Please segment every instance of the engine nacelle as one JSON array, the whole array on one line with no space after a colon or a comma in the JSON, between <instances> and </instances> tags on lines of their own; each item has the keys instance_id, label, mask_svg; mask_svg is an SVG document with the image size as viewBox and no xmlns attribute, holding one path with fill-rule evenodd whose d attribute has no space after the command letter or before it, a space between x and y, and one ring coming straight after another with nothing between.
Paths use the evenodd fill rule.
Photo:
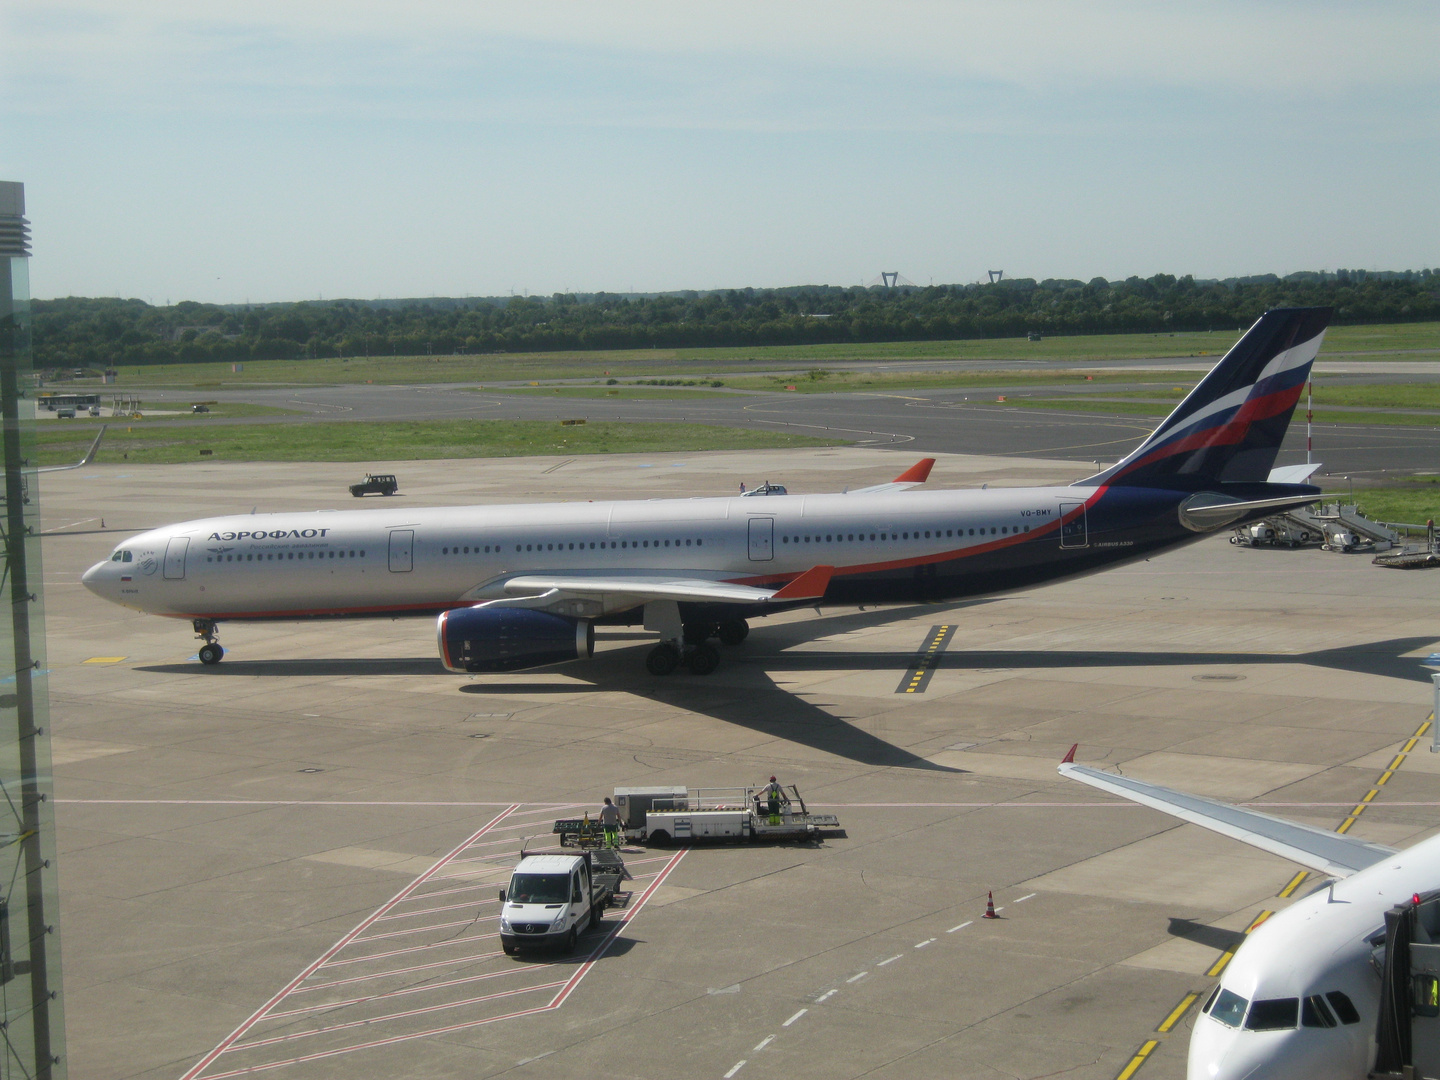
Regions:
<instances>
[{"instance_id":1,"label":"engine nacelle","mask_svg":"<svg viewBox=\"0 0 1440 1080\"><path fill-rule=\"evenodd\" d=\"M446 669L457 672L506 672L590 657L593 653L594 631L592 622L530 609L473 607L448 610L438 617L437 638L441 659Z\"/></svg>"}]
</instances>

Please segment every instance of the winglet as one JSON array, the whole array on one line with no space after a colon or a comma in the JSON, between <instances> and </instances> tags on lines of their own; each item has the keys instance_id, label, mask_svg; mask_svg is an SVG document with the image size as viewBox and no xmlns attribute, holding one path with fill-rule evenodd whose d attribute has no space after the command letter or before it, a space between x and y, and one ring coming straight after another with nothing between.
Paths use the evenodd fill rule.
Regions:
<instances>
[{"instance_id":1,"label":"winglet","mask_svg":"<svg viewBox=\"0 0 1440 1080\"><path fill-rule=\"evenodd\" d=\"M927 479L936 462L935 458L924 458L898 476L892 483L924 483Z\"/></svg>"},{"instance_id":2,"label":"winglet","mask_svg":"<svg viewBox=\"0 0 1440 1080\"><path fill-rule=\"evenodd\" d=\"M1078 748L1078 742L1071 747L1062 760L1061 764L1073 764L1075 754Z\"/></svg>"},{"instance_id":3,"label":"winglet","mask_svg":"<svg viewBox=\"0 0 1440 1080\"><path fill-rule=\"evenodd\" d=\"M817 565L791 581L771 596L772 601L778 600L817 599L823 597L835 568L828 565Z\"/></svg>"}]
</instances>

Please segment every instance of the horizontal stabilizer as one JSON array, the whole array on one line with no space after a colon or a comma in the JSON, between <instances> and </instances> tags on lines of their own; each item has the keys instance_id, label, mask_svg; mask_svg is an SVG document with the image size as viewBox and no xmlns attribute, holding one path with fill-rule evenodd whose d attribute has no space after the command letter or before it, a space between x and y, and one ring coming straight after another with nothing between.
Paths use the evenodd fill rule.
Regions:
<instances>
[{"instance_id":1,"label":"horizontal stabilizer","mask_svg":"<svg viewBox=\"0 0 1440 1080\"><path fill-rule=\"evenodd\" d=\"M848 491L847 494L869 494L902 491L924 483L936 462L935 458L925 458L903 472L891 482Z\"/></svg>"},{"instance_id":2,"label":"horizontal stabilizer","mask_svg":"<svg viewBox=\"0 0 1440 1080\"><path fill-rule=\"evenodd\" d=\"M1195 532L1206 532L1224 527L1256 512L1279 512L1318 502L1322 497L1319 492L1282 495L1264 499L1240 500L1212 492L1202 492L1187 498L1178 509L1181 525Z\"/></svg>"},{"instance_id":3,"label":"horizontal stabilizer","mask_svg":"<svg viewBox=\"0 0 1440 1080\"><path fill-rule=\"evenodd\" d=\"M1393 849L1229 804L1073 763L1074 747L1058 769L1062 775L1282 857L1313 870L1336 877L1346 877L1395 855Z\"/></svg>"},{"instance_id":4,"label":"horizontal stabilizer","mask_svg":"<svg viewBox=\"0 0 1440 1080\"><path fill-rule=\"evenodd\" d=\"M1319 463L1308 463L1281 467L1272 470L1268 477L1268 483L1287 484L1301 484L1308 483L1312 475L1323 466Z\"/></svg>"}]
</instances>

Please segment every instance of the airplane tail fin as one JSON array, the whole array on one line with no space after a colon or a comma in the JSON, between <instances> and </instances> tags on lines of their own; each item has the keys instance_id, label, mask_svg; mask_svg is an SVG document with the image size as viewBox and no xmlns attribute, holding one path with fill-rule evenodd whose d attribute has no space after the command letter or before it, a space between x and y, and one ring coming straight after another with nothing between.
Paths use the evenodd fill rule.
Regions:
<instances>
[{"instance_id":1,"label":"airplane tail fin","mask_svg":"<svg viewBox=\"0 0 1440 1080\"><path fill-rule=\"evenodd\" d=\"M1275 309L1265 312L1157 429L1135 451L1111 468L1081 481L1080 485L1204 487L1219 482L1263 482L1267 481L1331 315L1329 307Z\"/></svg>"}]
</instances>

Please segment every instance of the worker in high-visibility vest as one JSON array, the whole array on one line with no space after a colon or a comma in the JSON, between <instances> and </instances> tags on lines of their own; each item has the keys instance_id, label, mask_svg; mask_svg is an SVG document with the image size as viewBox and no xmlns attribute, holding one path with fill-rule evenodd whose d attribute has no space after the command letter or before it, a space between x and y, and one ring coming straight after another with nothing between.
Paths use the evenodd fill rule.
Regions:
<instances>
[{"instance_id":1,"label":"worker in high-visibility vest","mask_svg":"<svg viewBox=\"0 0 1440 1080\"><path fill-rule=\"evenodd\" d=\"M767 806L769 824L778 826L781 822L781 816L782 805L788 805L789 801L778 782L776 777L772 775L767 786L762 793Z\"/></svg>"},{"instance_id":2,"label":"worker in high-visibility vest","mask_svg":"<svg viewBox=\"0 0 1440 1080\"><path fill-rule=\"evenodd\" d=\"M604 832L605 846L615 848L619 848L619 833L620 815L618 809L612 802L610 797L605 797L598 816L600 824Z\"/></svg>"}]
</instances>

